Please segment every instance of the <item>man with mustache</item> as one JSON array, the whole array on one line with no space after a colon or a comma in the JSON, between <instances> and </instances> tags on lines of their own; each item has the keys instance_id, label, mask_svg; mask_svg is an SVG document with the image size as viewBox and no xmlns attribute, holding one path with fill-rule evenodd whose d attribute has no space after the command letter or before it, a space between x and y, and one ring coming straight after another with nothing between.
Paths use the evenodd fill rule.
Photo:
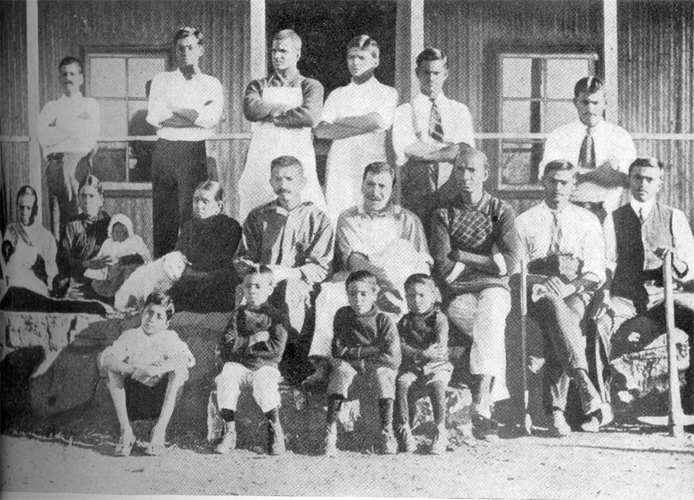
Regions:
<instances>
[{"instance_id":1,"label":"man with mustache","mask_svg":"<svg viewBox=\"0 0 694 500\"><path fill-rule=\"evenodd\" d=\"M622 204L623 188L628 186L627 173L630 164L636 157L636 149L630 134L619 126L606 122L603 115L607 104L605 98L604 83L598 78L590 76L581 79L575 84L573 102L577 110L579 119L558 128L550 133L545 144L543 159L540 165L539 178L543 177L545 165L554 160L566 160L579 168L577 187L572 197L572 202L592 211L602 222L607 214L613 211Z\"/></svg>"},{"instance_id":2,"label":"man with mustache","mask_svg":"<svg viewBox=\"0 0 694 500\"><path fill-rule=\"evenodd\" d=\"M471 342L470 363L472 402L471 411L474 430L477 436L487 440L496 439L498 435L498 424L491 416L492 399L503 399L508 396L505 384L506 357L505 352L505 334L506 318L512 306L507 271L514 268L517 252L514 224L515 214L513 208L506 202L493 197L484 190L484 183L489 175L489 164L486 156L479 150L469 148L463 150L457 155L449 183L453 186L456 197L433 213L430 244L434 261L434 274L440 284L444 297L445 312L454 328L449 338Z\"/></svg>"},{"instance_id":3,"label":"man with mustache","mask_svg":"<svg viewBox=\"0 0 694 500\"><path fill-rule=\"evenodd\" d=\"M95 99L84 97L79 90L84 81L82 61L73 57L64 57L59 64L60 80L64 93L59 99L48 102L42 109L39 115L38 126L39 141L48 164L46 172L51 220L51 231L56 239L60 238L60 233L70 219L78 214L78 186L92 171L91 159L98 148L97 142L100 126L99 106Z\"/></svg>"},{"instance_id":4,"label":"man with mustache","mask_svg":"<svg viewBox=\"0 0 694 500\"><path fill-rule=\"evenodd\" d=\"M196 29L188 27L178 30L174 37L173 42L178 69L174 71L158 73L152 81L149 99L147 121L157 128L158 138L152 155L152 188L154 257L158 258L174 249L180 228L192 218L193 195L197 186L207 179L206 154L205 141L213 136L213 129L220 121L224 103L223 90L219 80L200 71L199 60L204 53L203 34Z\"/></svg>"},{"instance_id":5,"label":"man with mustache","mask_svg":"<svg viewBox=\"0 0 694 500\"><path fill-rule=\"evenodd\" d=\"M629 166L630 201L607 217L604 228L607 268L607 279L593 316L597 323L598 334L607 351L607 360L625 352L634 352L642 349L663 332L665 321L662 269L665 254L672 253L673 278L680 283L691 281L694 277L694 236L684 213L657 201L657 194L662 187L663 163L654 158L638 158ZM694 311L679 300L675 303L675 325L690 334L690 346L694 329ZM687 374L688 387L693 387L691 364ZM694 403L690 398L688 404Z\"/></svg>"},{"instance_id":6,"label":"man with mustache","mask_svg":"<svg viewBox=\"0 0 694 500\"><path fill-rule=\"evenodd\" d=\"M318 390L326 382L333 335L333 318L339 308L348 304L344 281L349 273L363 270L368 271L376 277L380 289L376 304L380 310L398 319L406 312L404 282L411 274L420 273L429 274L432 263L422 225L418 217L408 210L394 203L391 198L395 181L395 169L386 162L374 162L365 167L362 183L363 202L344 211L338 219L336 233L336 248L335 253L338 271L331 282L323 283L316 304L316 326L310 354L317 366L316 372L303 383L306 388Z\"/></svg>"},{"instance_id":7,"label":"man with mustache","mask_svg":"<svg viewBox=\"0 0 694 500\"><path fill-rule=\"evenodd\" d=\"M312 202L302 200L302 191L307 182L302 164L296 157L282 156L271 161L270 184L276 196L275 200L252 209L243 225L243 235L236 264L238 273L241 278L249 272L249 268L265 265L271 269L276 286L270 301L275 308L287 312L292 329L280 368L286 378L291 382L304 378L308 372L307 354L311 339L313 303L320 283L326 279L332 268L334 237L333 227L326 213Z\"/></svg>"}]
</instances>

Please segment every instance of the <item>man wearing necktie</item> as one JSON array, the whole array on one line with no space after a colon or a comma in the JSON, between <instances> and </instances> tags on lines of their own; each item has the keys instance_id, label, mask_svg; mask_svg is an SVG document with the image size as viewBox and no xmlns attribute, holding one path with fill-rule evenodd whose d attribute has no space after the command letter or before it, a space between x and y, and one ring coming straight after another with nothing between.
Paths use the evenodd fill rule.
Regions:
<instances>
[{"instance_id":1,"label":"man wearing necktie","mask_svg":"<svg viewBox=\"0 0 694 500\"><path fill-rule=\"evenodd\" d=\"M607 105L602 80L592 76L579 79L574 88L574 103L580 119L562 126L550 133L545 144L543 159L540 165L540 175L541 179L546 164L554 160L566 160L578 167L577 186L570 201L589 209L598 216L601 221L622 203L623 188L628 186L627 177L628 167L636 157L636 149L629 133L619 126L606 122L603 115Z\"/></svg>"},{"instance_id":2,"label":"man wearing necktie","mask_svg":"<svg viewBox=\"0 0 694 500\"><path fill-rule=\"evenodd\" d=\"M586 421L581 425L582 430L595 432L612 418L609 406L603 404L600 395L589 376L589 367L586 355L586 343L581 324L592 295L605 276L604 244L601 226L597 218L587 210L568 202L576 186L577 169L568 161L552 161L546 165L542 181L544 189L544 201L518 216L514 222L519 244L519 254L525 257L529 270L528 313L539 324L544 340L545 366L543 389L545 408L551 419L551 432L559 438L572 432L564 417L570 380L577 384Z\"/></svg>"},{"instance_id":3,"label":"man wearing necktie","mask_svg":"<svg viewBox=\"0 0 694 500\"><path fill-rule=\"evenodd\" d=\"M386 162L374 162L365 167L362 183L363 202L344 211L338 219L336 230L335 259L337 271L331 281L322 283L320 293L316 301L316 318L315 331L310 353L317 362L318 370L305 384L307 388L315 388L327 380L327 364L323 361L331 356L334 314L339 308L348 304L344 281L350 272L367 270L376 276L380 288L377 305L382 311L394 315L394 319L398 319L406 312L404 282L411 274L420 273L429 274L432 262L422 224L416 215L393 202L392 195L395 178L395 169Z\"/></svg>"},{"instance_id":4,"label":"man wearing necktie","mask_svg":"<svg viewBox=\"0 0 694 500\"><path fill-rule=\"evenodd\" d=\"M425 226L429 226L430 215L439 205L439 189L450 175L453 162L459 149L457 145L462 142L474 148L474 134L471 114L466 105L445 97L443 87L448 75L448 61L444 52L435 48L426 48L416 58L416 74L419 80L420 92L412 101L396 108L392 134L393 147L396 155L396 162L402 173L402 205L417 214Z\"/></svg>"},{"instance_id":5,"label":"man wearing necktie","mask_svg":"<svg viewBox=\"0 0 694 500\"><path fill-rule=\"evenodd\" d=\"M663 281L663 261L667 253L673 253L673 277L676 282L675 299L675 326L689 333L691 346L694 327L694 310L691 304L691 294L680 294L679 284L691 282L694 277L694 238L687 218L683 212L658 202L657 195L662 185L663 163L654 158L637 158L629 167L630 201L609 215L605 221L604 229L607 265L607 279L601 294L601 301L597 301L593 316L597 323L597 332L605 352L606 362L627 352L640 351L664 331L665 322ZM690 389L693 383L691 366L687 373L687 381ZM694 403L690 398L688 405ZM691 388L686 394L692 394Z\"/></svg>"}]
</instances>

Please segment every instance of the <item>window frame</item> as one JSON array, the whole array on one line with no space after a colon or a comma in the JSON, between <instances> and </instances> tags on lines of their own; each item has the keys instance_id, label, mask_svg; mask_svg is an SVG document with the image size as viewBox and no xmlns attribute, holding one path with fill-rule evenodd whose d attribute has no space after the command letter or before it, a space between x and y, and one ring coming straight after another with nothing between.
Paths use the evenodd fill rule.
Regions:
<instances>
[{"instance_id":1,"label":"window frame","mask_svg":"<svg viewBox=\"0 0 694 500\"><path fill-rule=\"evenodd\" d=\"M171 71L174 66L174 56L173 49L168 45L83 45L81 49L81 56L84 63L84 81L85 95L92 97L90 90L91 74L92 69L91 58L103 56L109 57L140 58L163 56L165 63L165 71ZM104 191L114 196L150 196L152 191L152 182L107 181L103 182ZM125 162L123 166L127 172L130 154L129 149L130 140L124 140L125 146ZM98 98L94 99L119 100L118 98ZM125 100L126 106L130 99L126 96ZM126 65L126 82L127 80L127 63ZM101 142L100 136L97 142Z\"/></svg>"}]
</instances>

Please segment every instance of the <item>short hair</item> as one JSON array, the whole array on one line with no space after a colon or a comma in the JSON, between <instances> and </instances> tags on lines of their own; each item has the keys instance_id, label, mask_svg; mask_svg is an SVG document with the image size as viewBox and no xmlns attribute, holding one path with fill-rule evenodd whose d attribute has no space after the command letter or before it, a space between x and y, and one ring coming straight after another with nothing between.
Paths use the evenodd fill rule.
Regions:
<instances>
[{"instance_id":1,"label":"short hair","mask_svg":"<svg viewBox=\"0 0 694 500\"><path fill-rule=\"evenodd\" d=\"M300 37L294 30L290 29L284 29L277 32L273 37L273 41L278 40L290 39L297 51L301 51L302 47L302 41Z\"/></svg>"},{"instance_id":2,"label":"short hair","mask_svg":"<svg viewBox=\"0 0 694 500\"><path fill-rule=\"evenodd\" d=\"M348 288L351 283L358 282L363 282L367 283L371 285L375 288L378 287L378 282L376 276L368 270L358 270L350 273L346 279L345 283L345 287Z\"/></svg>"},{"instance_id":3,"label":"short hair","mask_svg":"<svg viewBox=\"0 0 694 500\"><path fill-rule=\"evenodd\" d=\"M368 51L374 58L379 59L380 57L380 50L377 42L372 38L368 35L364 34L355 37L348 43L347 48L348 53L350 49L355 48L361 50Z\"/></svg>"},{"instance_id":4,"label":"short hair","mask_svg":"<svg viewBox=\"0 0 694 500\"><path fill-rule=\"evenodd\" d=\"M59 71L64 67L69 65L74 64L78 65L80 73L83 73L83 64L81 60L75 57L71 56L67 56L60 60L58 67Z\"/></svg>"},{"instance_id":5,"label":"short hair","mask_svg":"<svg viewBox=\"0 0 694 500\"><path fill-rule=\"evenodd\" d=\"M148 305L155 305L164 306L166 313L167 321L170 321L175 311L174 304L172 298L166 292L160 291L156 291L149 294L146 299L143 307L143 311Z\"/></svg>"},{"instance_id":6,"label":"short hair","mask_svg":"<svg viewBox=\"0 0 694 500\"><path fill-rule=\"evenodd\" d=\"M17 193L16 200L16 204L18 204L21 197L24 196L34 196L34 202L32 208L32 216L31 214L32 219L37 215L38 211L38 197L37 193L35 189L29 185L25 185L20 187Z\"/></svg>"},{"instance_id":7,"label":"short hair","mask_svg":"<svg viewBox=\"0 0 694 500\"><path fill-rule=\"evenodd\" d=\"M661 174L665 167L664 163L654 157L638 157L630 164L628 172L630 176L634 168L641 167L654 168L658 168Z\"/></svg>"},{"instance_id":8,"label":"short hair","mask_svg":"<svg viewBox=\"0 0 694 500\"><path fill-rule=\"evenodd\" d=\"M461 160L465 160L466 162L470 159L477 157L483 159L484 166L488 171L490 167L488 158L485 153L479 150L469 146L467 143L460 143L460 150L454 161L454 170L460 159Z\"/></svg>"},{"instance_id":9,"label":"short hair","mask_svg":"<svg viewBox=\"0 0 694 500\"><path fill-rule=\"evenodd\" d=\"M413 286L417 284L425 285L431 287L437 293L438 289L433 278L427 274L421 273L417 273L409 276L406 280L404 284L404 289L407 290Z\"/></svg>"},{"instance_id":10,"label":"short hair","mask_svg":"<svg viewBox=\"0 0 694 500\"><path fill-rule=\"evenodd\" d=\"M372 162L366 166L364 170L362 180L362 184L366 179L368 174L370 173L374 174L387 173L391 175L393 181L393 185L395 185L396 177L396 171L394 167L386 162Z\"/></svg>"},{"instance_id":11,"label":"short hair","mask_svg":"<svg viewBox=\"0 0 694 500\"><path fill-rule=\"evenodd\" d=\"M173 38L173 45L176 46L178 41L189 37L194 36L197 40L199 45L203 45L204 41L202 32L195 28L189 27L183 27L178 30L175 34Z\"/></svg>"},{"instance_id":12,"label":"short hair","mask_svg":"<svg viewBox=\"0 0 694 500\"><path fill-rule=\"evenodd\" d=\"M562 171L571 171L573 177L575 178L577 174L577 170L574 165L570 162L566 160L553 160L546 164L544 169L543 178L551 172Z\"/></svg>"},{"instance_id":13,"label":"short hair","mask_svg":"<svg viewBox=\"0 0 694 500\"><path fill-rule=\"evenodd\" d=\"M200 191L208 191L213 192L215 201L222 202L224 195L224 191L221 185L218 181L210 180L206 180L197 185L195 192Z\"/></svg>"},{"instance_id":14,"label":"short hair","mask_svg":"<svg viewBox=\"0 0 694 500\"><path fill-rule=\"evenodd\" d=\"M268 277L270 282L270 283L274 285L274 275L271 268L268 265L259 265L250 267L246 274L245 273L244 279L250 276L258 275Z\"/></svg>"},{"instance_id":15,"label":"short hair","mask_svg":"<svg viewBox=\"0 0 694 500\"><path fill-rule=\"evenodd\" d=\"M303 165L300 160L293 156L288 155L284 155L273 159L271 162L270 170L277 168L294 167L298 167L303 175L304 173Z\"/></svg>"},{"instance_id":16,"label":"short hair","mask_svg":"<svg viewBox=\"0 0 694 500\"><path fill-rule=\"evenodd\" d=\"M603 88L604 82L600 78L592 76L587 76L577 81L574 88L574 97L576 98L580 95L585 93L588 94L593 94L597 92Z\"/></svg>"},{"instance_id":17,"label":"short hair","mask_svg":"<svg viewBox=\"0 0 694 500\"><path fill-rule=\"evenodd\" d=\"M98 191L99 195L103 197L103 188L101 183L98 178L94 175L90 174L82 180L79 185L78 192L79 193L83 187L88 186L94 187Z\"/></svg>"},{"instance_id":18,"label":"short hair","mask_svg":"<svg viewBox=\"0 0 694 500\"><path fill-rule=\"evenodd\" d=\"M417 56L416 61L416 66L417 72L420 68L420 67L424 62L442 60L446 69L448 68L448 62L447 55L440 49L431 47L427 47Z\"/></svg>"}]
</instances>

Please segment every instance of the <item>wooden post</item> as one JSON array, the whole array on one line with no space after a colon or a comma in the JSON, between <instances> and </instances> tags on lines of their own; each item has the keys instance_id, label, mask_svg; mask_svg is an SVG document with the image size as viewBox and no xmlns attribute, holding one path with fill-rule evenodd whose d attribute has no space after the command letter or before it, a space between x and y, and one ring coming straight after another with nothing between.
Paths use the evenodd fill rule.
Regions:
<instances>
[{"instance_id":1,"label":"wooden post","mask_svg":"<svg viewBox=\"0 0 694 500\"><path fill-rule=\"evenodd\" d=\"M257 79L266 76L267 72L267 52L266 29L266 13L265 0L250 0L250 79Z\"/></svg>"},{"instance_id":2,"label":"wooden post","mask_svg":"<svg viewBox=\"0 0 694 500\"><path fill-rule=\"evenodd\" d=\"M608 105L606 109L606 119L611 122L618 123L619 119L618 112L618 98L619 94L618 83L619 72L618 63L618 11L617 0L603 0L603 31L605 95Z\"/></svg>"},{"instance_id":3,"label":"wooden post","mask_svg":"<svg viewBox=\"0 0 694 500\"><path fill-rule=\"evenodd\" d=\"M520 305L519 303L521 318L521 376L523 396L523 428L526 434L530 436L532 429L532 421L529 410L529 393L527 375L527 366L528 362L527 349L527 302L528 298L527 293L527 262L521 259L520 286Z\"/></svg>"},{"instance_id":4,"label":"wooden post","mask_svg":"<svg viewBox=\"0 0 694 500\"><path fill-rule=\"evenodd\" d=\"M684 433L683 426L684 417L681 402L679 378L677 363L677 349L674 337L675 324L674 313L673 281L672 276L672 252L668 252L665 258L663 264L666 322L667 345L668 351L669 398L670 406L669 422L670 434L675 437L682 437Z\"/></svg>"},{"instance_id":5,"label":"wooden post","mask_svg":"<svg viewBox=\"0 0 694 500\"><path fill-rule=\"evenodd\" d=\"M29 183L37 192L39 207L43 207L42 200L42 171L40 146L38 140L38 118L40 110L39 77L39 49L38 34L39 30L38 19L38 0L26 0L27 19L27 110L28 134L30 138L28 145L29 161ZM41 225L43 218L41 209L36 216L36 222Z\"/></svg>"},{"instance_id":6,"label":"wooden post","mask_svg":"<svg viewBox=\"0 0 694 500\"><path fill-rule=\"evenodd\" d=\"M400 92L400 98L401 102L409 101L418 91L417 79L414 73L416 56L424 49L424 0L398 0L396 19L396 43L395 86Z\"/></svg>"}]
</instances>

